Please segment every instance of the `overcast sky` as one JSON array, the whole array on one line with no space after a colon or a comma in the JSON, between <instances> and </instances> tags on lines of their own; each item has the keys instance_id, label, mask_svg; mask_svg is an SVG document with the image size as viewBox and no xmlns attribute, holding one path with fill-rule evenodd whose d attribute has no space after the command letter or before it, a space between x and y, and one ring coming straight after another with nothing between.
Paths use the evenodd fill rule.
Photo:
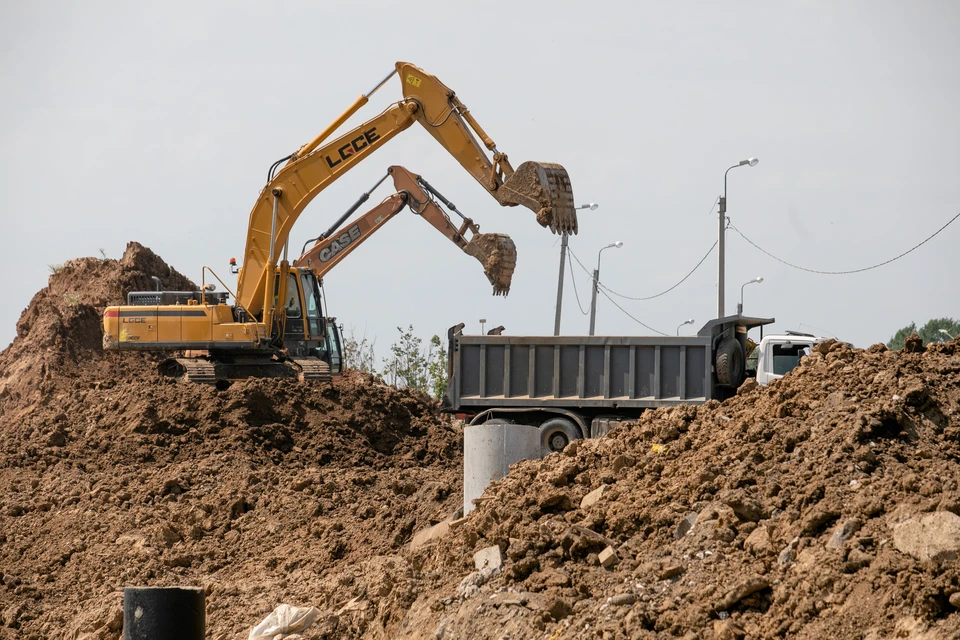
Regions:
<instances>
[{"instance_id":1,"label":"overcast sky","mask_svg":"<svg viewBox=\"0 0 960 640\"><path fill-rule=\"evenodd\" d=\"M515 166L526 160L557 162L569 169L577 203L599 202L599 210L583 212L571 248L591 270L602 246L621 239L625 246L603 252L601 282L626 296L649 296L674 284L698 262L717 237L716 201L727 166L754 155L761 163L729 172L728 215L745 236L785 260L818 270L849 270L880 263L915 245L960 211L960 2L494 2L352 2L5 2L0 27L0 182L4 238L0 261L0 347L13 339L17 318L49 276L48 265L103 251L117 259L130 239L150 247L176 269L198 281L204 263L227 275L230 256L242 256L248 218L270 164L309 140L402 60L415 63L451 86ZM421 174L481 225L482 231L509 233L520 253L509 298L493 297L480 265L407 211L390 223L327 276L330 311L357 334L376 339L378 354L385 355L399 325L411 324L425 338L463 320L469 333L503 323L510 334L552 334L560 244L525 208L501 208L425 131L414 125L318 196L293 228L291 248L323 231L394 163ZM777 318L775 328L829 332L862 347L886 339L907 323L960 314L960 220L917 251L885 267L851 276L818 276L779 265L728 231L726 311L734 313L743 283L762 275L765 282L745 288L745 312ZM699 327L716 314L717 253L672 293L648 302L619 301L634 317L670 335L688 317ZM650 334L601 296L597 334ZM578 310L569 271L564 292L562 333L587 334L588 318ZM354 127L403 95L394 77L348 125ZM584 309L590 304L590 277L575 265L574 277ZM386 184L370 202L390 194Z\"/></svg>"}]
</instances>

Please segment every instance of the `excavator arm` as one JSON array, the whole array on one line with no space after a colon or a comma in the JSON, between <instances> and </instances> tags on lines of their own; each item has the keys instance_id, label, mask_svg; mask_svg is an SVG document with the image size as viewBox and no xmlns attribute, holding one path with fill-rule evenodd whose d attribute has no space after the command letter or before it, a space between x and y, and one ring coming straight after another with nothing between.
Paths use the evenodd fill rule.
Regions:
<instances>
[{"instance_id":1,"label":"excavator arm","mask_svg":"<svg viewBox=\"0 0 960 640\"><path fill-rule=\"evenodd\" d=\"M507 158L481 128L455 93L433 76L408 63L398 62L395 70L368 93L363 95L313 140L273 166L267 182L250 214L247 240L237 290L237 302L269 325L274 311L269 303L273 296L274 278L266 276L273 273L279 256L299 215L315 196L350 169L414 123L419 122L504 206L524 205L534 211L540 224L563 234L576 233L577 223L569 177L561 165L525 161L514 171ZM376 117L328 142L328 138L394 74L400 73L404 97ZM282 161L289 162L273 174ZM474 133L484 142L482 147ZM486 153L492 151L492 160Z\"/></svg>"},{"instance_id":2,"label":"excavator arm","mask_svg":"<svg viewBox=\"0 0 960 640\"><path fill-rule=\"evenodd\" d=\"M341 227L341 223L355 211L355 205L329 231L316 239L316 243L293 262L293 266L311 268L318 279L322 278L361 244L405 207L409 207L467 254L477 258L483 266L486 275L494 288L494 295L508 294L516 262L516 248L509 236L502 234L480 234L478 226L459 212L453 204L444 198L420 177L399 166L391 166L387 173L393 179L397 192L363 215ZM448 207L463 217L462 224L457 228L435 201L431 194L442 199ZM370 195L368 191L361 199L358 205Z\"/></svg>"}]
</instances>

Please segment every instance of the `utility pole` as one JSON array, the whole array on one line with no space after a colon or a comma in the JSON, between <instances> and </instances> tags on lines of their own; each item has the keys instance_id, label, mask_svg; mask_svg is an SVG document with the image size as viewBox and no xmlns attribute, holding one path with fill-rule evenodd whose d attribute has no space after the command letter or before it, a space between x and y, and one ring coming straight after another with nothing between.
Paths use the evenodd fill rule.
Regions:
<instances>
[{"instance_id":1,"label":"utility pole","mask_svg":"<svg viewBox=\"0 0 960 640\"><path fill-rule=\"evenodd\" d=\"M562 294L565 270L565 264L568 241L568 235L563 233L561 241L561 250L559 266L559 273L555 319L554 336L560 336L560 329L562 305Z\"/></svg>"},{"instance_id":2,"label":"utility pole","mask_svg":"<svg viewBox=\"0 0 960 640\"><path fill-rule=\"evenodd\" d=\"M618 241L601 248L598 254L597 268L594 270L593 275L591 307L589 334L591 336L595 335L595 323L597 303L598 287L600 264L601 255L603 250L610 248L620 248L624 245L622 241Z\"/></svg>"},{"instance_id":3,"label":"utility pole","mask_svg":"<svg viewBox=\"0 0 960 640\"><path fill-rule=\"evenodd\" d=\"M751 158L741 161L737 164L730 167L724 172L724 190L719 199L718 230L718 247L719 251L718 264L718 306L717 318L725 317L724 300L725 302L725 236L727 201L727 175L731 169L747 165L753 167L760 161L756 158Z\"/></svg>"},{"instance_id":4,"label":"utility pole","mask_svg":"<svg viewBox=\"0 0 960 640\"><path fill-rule=\"evenodd\" d=\"M562 293L564 281L564 273L568 242L568 234L562 234L560 260L555 318L554 335L559 337L562 308ZM588 209L595 210L600 206L596 203L587 203L574 208L580 210Z\"/></svg>"}]
</instances>

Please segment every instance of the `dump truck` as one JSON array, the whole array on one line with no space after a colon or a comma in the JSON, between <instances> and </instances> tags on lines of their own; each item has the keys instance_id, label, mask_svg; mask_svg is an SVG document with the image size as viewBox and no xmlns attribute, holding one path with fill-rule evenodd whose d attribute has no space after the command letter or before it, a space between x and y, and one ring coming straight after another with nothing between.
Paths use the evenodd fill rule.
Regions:
<instances>
[{"instance_id":1,"label":"dump truck","mask_svg":"<svg viewBox=\"0 0 960 640\"><path fill-rule=\"evenodd\" d=\"M708 321L695 336L545 336L463 335L461 323L448 331L448 383L443 402L444 411L457 414L471 424L498 421L539 427L542 455L561 450L574 439L600 437L622 421L634 420L646 409L721 400L731 397L749 374L764 383L786 374L819 338L808 334L789 333L760 339L756 372L748 369L747 353L755 348L747 335L749 330L772 324L774 319L735 315Z\"/></svg>"}]
</instances>

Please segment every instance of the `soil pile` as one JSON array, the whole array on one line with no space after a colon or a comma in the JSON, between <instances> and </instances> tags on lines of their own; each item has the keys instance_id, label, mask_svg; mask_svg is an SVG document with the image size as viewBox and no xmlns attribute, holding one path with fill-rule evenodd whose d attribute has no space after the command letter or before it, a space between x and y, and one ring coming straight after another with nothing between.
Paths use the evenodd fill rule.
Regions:
<instances>
[{"instance_id":1,"label":"soil pile","mask_svg":"<svg viewBox=\"0 0 960 640\"><path fill-rule=\"evenodd\" d=\"M461 501L461 431L439 418L434 401L354 372L327 386L275 380L249 380L223 390L160 379L149 357L101 352L100 308L160 276L168 289L193 286L149 251L132 243L121 261L78 260L67 264L34 299L18 325L18 338L0 357L0 638L116 640L121 636L123 586L201 585L207 592L207 637L216 640L240 639L279 603L316 606L322 615L304 638L768 638L960 638L960 341L924 348L916 337L897 353L878 345L864 351L830 340L793 372L767 388L748 383L728 402L653 411L597 440L577 442L541 461L523 461L490 489L470 517L451 522L449 533L411 551L411 535L454 514ZM502 567L476 571L474 554L484 552Z\"/></svg>"},{"instance_id":2,"label":"soil pile","mask_svg":"<svg viewBox=\"0 0 960 640\"><path fill-rule=\"evenodd\" d=\"M149 356L102 352L101 307L122 302L128 290L152 290L151 276L159 276L167 289L191 289L194 285L146 249L132 242L121 261L81 259L63 265L22 315L15 342L0 355L3 394L0 409L0 638L120 638L123 586L200 585L208 590L208 629L214 638L246 637L246 631L281 602L339 602L358 564L372 558L384 568L416 531L445 517L459 505L460 433L438 416L436 403L424 395L388 387L372 377L351 372L328 386L285 380L247 380L223 390L160 379ZM352 635L347 621L327 626L335 635ZM378 587L386 594L395 579Z\"/></svg>"},{"instance_id":3,"label":"soil pile","mask_svg":"<svg viewBox=\"0 0 960 640\"><path fill-rule=\"evenodd\" d=\"M541 461L519 463L507 478L489 488L480 506L456 532L413 562L426 570L468 576L463 582L448 580L424 597L395 632L396 637L502 638L507 637L595 638L680 637L698 638L783 637L814 638L960 638L960 341L924 349L917 339L895 353L878 344L864 351L833 341L821 344L793 373L765 388L749 382L726 403L648 411L637 424L621 426L602 439L575 443ZM496 545L504 557L502 572L493 576L474 572L474 552Z\"/></svg>"},{"instance_id":4,"label":"soil pile","mask_svg":"<svg viewBox=\"0 0 960 640\"><path fill-rule=\"evenodd\" d=\"M143 356L128 356L124 354L104 354L102 347L102 310L109 305L125 304L128 291L151 291L156 288L151 276L159 278L164 289L172 290L197 290L196 285L169 266L150 250L135 242L130 242L120 260L85 257L50 266L53 272L46 287L35 295L17 323L17 336L9 347L0 354L0 419L14 407L23 407L49 396L63 379L98 374L120 377L133 374L147 362Z\"/></svg>"}]
</instances>

